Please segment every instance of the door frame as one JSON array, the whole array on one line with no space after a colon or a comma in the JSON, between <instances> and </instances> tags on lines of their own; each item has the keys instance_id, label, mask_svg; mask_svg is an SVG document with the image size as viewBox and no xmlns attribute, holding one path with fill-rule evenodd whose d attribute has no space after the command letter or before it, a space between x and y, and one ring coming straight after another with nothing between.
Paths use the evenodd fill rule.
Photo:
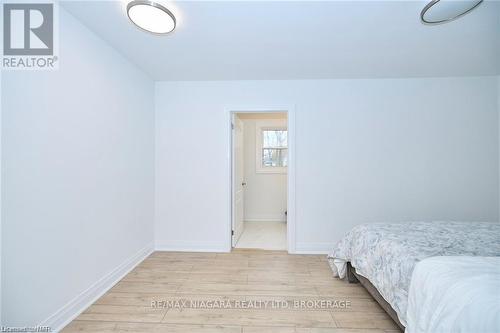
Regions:
<instances>
[{"instance_id":1,"label":"door frame","mask_svg":"<svg viewBox=\"0 0 500 333\"><path fill-rule=\"evenodd\" d=\"M228 179L229 183L228 190L228 201L229 203L226 248L228 253L232 251L232 229L234 216L233 213L234 208L233 187L234 164L233 157L233 139L232 124L233 118L236 113L287 113L288 147L287 187L287 249L290 254L296 253L296 212L295 207L296 203L295 198L295 154L296 150L295 131L295 105L278 105L276 106L235 106L225 107L225 112L227 116L228 126L228 152L227 156L228 164Z\"/></svg>"},{"instance_id":2,"label":"door frame","mask_svg":"<svg viewBox=\"0 0 500 333\"><path fill-rule=\"evenodd\" d=\"M236 201L235 192L238 192L234 189L234 185L237 183L235 178L236 172L236 165L237 167L235 152L235 146L234 146L236 135L237 121L239 121L242 127L244 125L243 121L240 119L237 120L236 113L233 112L231 115L231 123L235 125L231 127L231 248L233 248L239 239L235 241L236 233L232 234L236 230L235 225L236 221ZM244 187L242 183L242 189L243 193L242 195L243 201L242 203L244 207ZM239 143L243 146L244 144L244 130L242 129L243 133L242 142ZM244 163L245 159L243 154L242 158ZM241 234L238 236L241 237Z\"/></svg>"}]
</instances>

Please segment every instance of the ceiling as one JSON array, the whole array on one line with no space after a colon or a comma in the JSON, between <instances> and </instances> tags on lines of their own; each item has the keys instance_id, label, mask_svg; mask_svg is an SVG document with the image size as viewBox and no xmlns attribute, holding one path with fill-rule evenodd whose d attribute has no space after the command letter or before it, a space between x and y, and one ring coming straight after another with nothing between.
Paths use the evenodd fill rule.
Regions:
<instances>
[{"instance_id":1,"label":"ceiling","mask_svg":"<svg viewBox=\"0 0 500 333\"><path fill-rule=\"evenodd\" d=\"M129 22L125 12L126 1L67 1L62 4L65 9L156 80L246 80L356 78L382 78L490 75L500 74L500 1L486 1L473 12L451 23L434 26L423 25L418 15L427 1L328 1L319 2L303 1L218 1L190 1L162 2L177 16L178 24L174 33L164 36L155 36L139 30Z\"/></svg>"}]
</instances>

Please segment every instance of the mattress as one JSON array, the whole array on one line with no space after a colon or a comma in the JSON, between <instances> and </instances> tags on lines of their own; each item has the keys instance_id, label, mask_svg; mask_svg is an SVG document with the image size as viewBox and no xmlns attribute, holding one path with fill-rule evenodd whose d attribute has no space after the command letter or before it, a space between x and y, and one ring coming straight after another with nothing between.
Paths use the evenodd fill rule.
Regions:
<instances>
[{"instance_id":1,"label":"mattress","mask_svg":"<svg viewBox=\"0 0 500 333\"><path fill-rule=\"evenodd\" d=\"M356 272L369 280L396 312L401 323L406 326L406 314L409 290L412 273L416 263L426 258L437 256L482 256L487 257L500 256L500 223L476 222L436 222L375 223L359 225L354 228L343 237L329 255L329 261L333 270L340 278L344 278L346 273L346 263L350 261Z\"/></svg>"}]
</instances>

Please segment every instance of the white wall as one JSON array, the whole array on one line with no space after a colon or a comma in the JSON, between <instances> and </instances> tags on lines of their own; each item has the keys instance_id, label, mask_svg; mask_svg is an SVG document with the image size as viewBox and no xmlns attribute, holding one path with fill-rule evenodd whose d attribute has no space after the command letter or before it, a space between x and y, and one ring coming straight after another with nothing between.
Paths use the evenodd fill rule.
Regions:
<instances>
[{"instance_id":1,"label":"white wall","mask_svg":"<svg viewBox=\"0 0 500 333\"><path fill-rule=\"evenodd\" d=\"M2 301L3 297L2 288L2 244L1 246L2 240L2 223L3 219L2 204L2 190L3 186L2 181L2 164L3 166L2 159L2 126L1 122L2 118L2 93L0 93L0 322L0 326L3 326L2 315ZM2 91L2 71L0 71L0 92Z\"/></svg>"},{"instance_id":2,"label":"white wall","mask_svg":"<svg viewBox=\"0 0 500 333\"><path fill-rule=\"evenodd\" d=\"M499 154L497 98L497 77L470 78L359 80L208 82L161 82L156 85L156 198L155 234L156 244L164 248L224 250L227 240L229 211L229 115L223 110L227 106L270 106L296 104L296 245L298 251L325 251L354 225L365 222L419 220L465 220L498 221L499 207Z\"/></svg>"},{"instance_id":3,"label":"white wall","mask_svg":"<svg viewBox=\"0 0 500 333\"><path fill-rule=\"evenodd\" d=\"M285 216L284 212L287 210L287 175L282 173L256 173L256 123L260 121L266 121L265 119L261 120L255 119L242 119L244 126L244 179L246 183L244 195L244 221L285 221ZM286 118L282 120L286 127Z\"/></svg>"},{"instance_id":4,"label":"white wall","mask_svg":"<svg viewBox=\"0 0 500 333\"><path fill-rule=\"evenodd\" d=\"M2 76L3 220L2 249L2 317L4 325L21 326L44 324L58 325L103 289L121 273L117 268L126 269L136 259L151 249L153 239L154 147L154 85L150 79L62 9L60 13L60 67L59 71L15 72L4 72Z\"/></svg>"}]
</instances>

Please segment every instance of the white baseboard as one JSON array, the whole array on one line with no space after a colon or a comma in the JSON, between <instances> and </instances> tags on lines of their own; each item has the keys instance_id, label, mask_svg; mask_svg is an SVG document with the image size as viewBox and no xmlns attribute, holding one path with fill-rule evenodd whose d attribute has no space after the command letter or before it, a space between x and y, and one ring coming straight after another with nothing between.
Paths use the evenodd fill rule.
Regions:
<instances>
[{"instance_id":1,"label":"white baseboard","mask_svg":"<svg viewBox=\"0 0 500 333\"><path fill-rule=\"evenodd\" d=\"M328 254L334 248L335 244L332 242L308 243L310 242L297 242L295 252L293 253L298 254Z\"/></svg>"},{"instance_id":2,"label":"white baseboard","mask_svg":"<svg viewBox=\"0 0 500 333\"><path fill-rule=\"evenodd\" d=\"M184 241L171 241L157 240L155 243L155 251L167 251L190 252L229 252L230 250L228 244L217 242L206 242Z\"/></svg>"},{"instance_id":3,"label":"white baseboard","mask_svg":"<svg viewBox=\"0 0 500 333\"><path fill-rule=\"evenodd\" d=\"M244 222L285 222L287 221L282 218L248 218L244 219Z\"/></svg>"},{"instance_id":4,"label":"white baseboard","mask_svg":"<svg viewBox=\"0 0 500 333\"><path fill-rule=\"evenodd\" d=\"M127 274L155 250L152 242L117 267L112 271L96 282L68 303L47 319L42 322L39 326L46 326L51 327L54 332L58 332L61 330L105 293Z\"/></svg>"}]
</instances>

